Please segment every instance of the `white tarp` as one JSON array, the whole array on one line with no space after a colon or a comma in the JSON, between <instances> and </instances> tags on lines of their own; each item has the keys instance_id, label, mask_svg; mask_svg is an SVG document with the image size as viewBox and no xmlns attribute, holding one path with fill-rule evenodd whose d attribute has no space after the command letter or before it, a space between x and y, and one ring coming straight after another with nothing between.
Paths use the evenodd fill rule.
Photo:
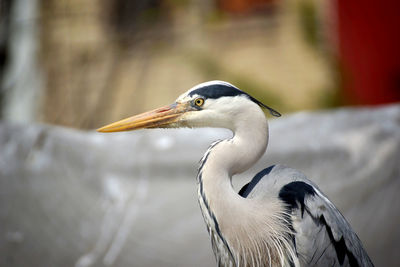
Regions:
<instances>
[{"instance_id":1,"label":"white tarp","mask_svg":"<svg viewBox=\"0 0 400 267\"><path fill-rule=\"evenodd\" d=\"M228 131L215 129L149 130L117 134L103 134L35 124L26 125L1 123L0 131L0 266L211 266L216 266L207 234L197 202L196 172L199 159L213 140L230 136ZM364 244L376 266L397 266L400 245L400 105L371 109L344 109L313 113L299 113L274 120L270 124L270 144L266 154L251 170L237 178L234 183L237 190L258 171L275 163L285 164L300 170L317 183L348 219Z\"/></svg>"}]
</instances>

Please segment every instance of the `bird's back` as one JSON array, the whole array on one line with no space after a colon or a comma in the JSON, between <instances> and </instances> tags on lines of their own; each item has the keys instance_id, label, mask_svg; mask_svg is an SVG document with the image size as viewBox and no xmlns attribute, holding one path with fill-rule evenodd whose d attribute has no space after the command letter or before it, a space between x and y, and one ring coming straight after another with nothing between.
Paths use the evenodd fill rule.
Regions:
<instances>
[{"instance_id":1,"label":"bird's back","mask_svg":"<svg viewBox=\"0 0 400 267\"><path fill-rule=\"evenodd\" d=\"M290 217L289 222L294 231L293 239L293 243L301 266L373 266L359 239L349 224L338 210L317 187L314 183L307 179L305 175L298 171L282 165L276 165L265 169L259 173L247 184L241 189L239 193L242 197L249 198L266 199L272 196L280 199L285 206L286 204Z\"/></svg>"}]
</instances>

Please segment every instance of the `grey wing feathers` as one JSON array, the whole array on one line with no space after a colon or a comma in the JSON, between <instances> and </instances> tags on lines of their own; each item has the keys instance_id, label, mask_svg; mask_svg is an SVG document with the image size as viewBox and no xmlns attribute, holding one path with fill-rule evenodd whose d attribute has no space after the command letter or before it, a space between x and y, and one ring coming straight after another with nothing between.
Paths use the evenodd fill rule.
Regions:
<instances>
[{"instance_id":1,"label":"grey wing feathers","mask_svg":"<svg viewBox=\"0 0 400 267\"><path fill-rule=\"evenodd\" d=\"M293 169L281 165L277 165L264 170L242 189L240 193L243 197L256 198L261 198L264 196L273 194L278 197L286 204L291 215L293 229L295 230L294 241L300 264L303 266L373 266L359 239L343 216L318 188L301 173ZM264 177L260 178L261 173Z\"/></svg>"}]
</instances>

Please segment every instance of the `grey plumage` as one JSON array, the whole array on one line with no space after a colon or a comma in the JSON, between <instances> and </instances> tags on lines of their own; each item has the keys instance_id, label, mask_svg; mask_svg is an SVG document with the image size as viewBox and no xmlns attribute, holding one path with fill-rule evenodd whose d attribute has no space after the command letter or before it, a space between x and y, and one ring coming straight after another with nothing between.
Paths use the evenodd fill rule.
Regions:
<instances>
[{"instance_id":1,"label":"grey plumage","mask_svg":"<svg viewBox=\"0 0 400 267\"><path fill-rule=\"evenodd\" d=\"M271 168L270 172L258 180L250 192L244 192L248 198L261 198L265 195L275 195L279 198L279 192L287 185L291 183L300 181L305 183L313 188L315 194L305 194L304 203L298 203L296 208L288 205L291 215L291 220L294 231L294 243L301 266L373 266L372 262L363 248L361 242L341 213L328 199L313 182L307 179L305 175L298 171L282 165L276 165ZM304 204L304 210L300 207Z\"/></svg>"}]
</instances>

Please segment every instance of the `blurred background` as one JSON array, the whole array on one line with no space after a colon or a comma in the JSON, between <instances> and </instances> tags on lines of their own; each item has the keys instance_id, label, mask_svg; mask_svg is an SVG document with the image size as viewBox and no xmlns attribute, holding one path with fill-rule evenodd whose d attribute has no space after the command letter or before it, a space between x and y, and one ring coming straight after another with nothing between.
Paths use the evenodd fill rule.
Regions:
<instances>
[{"instance_id":1,"label":"blurred background","mask_svg":"<svg viewBox=\"0 0 400 267\"><path fill-rule=\"evenodd\" d=\"M229 81L283 112L329 108L344 105L373 105L400 101L400 44L398 6L395 0L388 0L384 3L331 0L318 1L314 0L125 0L63 1L55 0L0 0L0 115L3 120L20 121L38 121L77 128L90 129L111 121L173 101L181 93L200 82L216 79Z\"/></svg>"},{"instance_id":2,"label":"blurred background","mask_svg":"<svg viewBox=\"0 0 400 267\"><path fill-rule=\"evenodd\" d=\"M209 242L197 204L195 179L197 163L211 142L228 133L214 130L185 131L140 131L126 134L102 135L91 131L110 122L173 102L179 95L198 83L210 80L228 81L284 114L292 114L271 122L271 144L269 153L250 173L238 179L237 188L267 164L280 162L302 170L321 187L351 222L377 266L397 266L400 240L400 198L398 194L400 187L400 4L395 0L375 1L335 0L0 0L0 266L215 266Z\"/></svg>"}]
</instances>

